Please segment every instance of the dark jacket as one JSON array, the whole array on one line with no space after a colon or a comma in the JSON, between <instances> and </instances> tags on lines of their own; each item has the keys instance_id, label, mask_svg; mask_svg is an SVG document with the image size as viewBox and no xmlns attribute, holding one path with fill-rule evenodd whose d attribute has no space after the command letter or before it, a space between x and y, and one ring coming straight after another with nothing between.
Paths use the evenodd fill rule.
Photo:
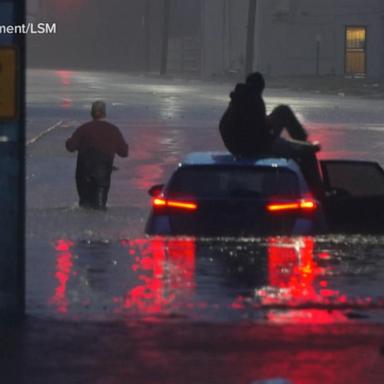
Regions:
<instances>
[{"instance_id":1,"label":"dark jacket","mask_svg":"<svg viewBox=\"0 0 384 384\"><path fill-rule=\"evenodd\" d=\"M255 89L248 84L236 84L235 90L230 95L231 101L220 122L219 128L221 136L226 147L232 154L242 156L254 156L264 152L268 152L272 142L272 138L267 128L266 121L266 108L260 91Z\"/></svg>"}]
</instances>

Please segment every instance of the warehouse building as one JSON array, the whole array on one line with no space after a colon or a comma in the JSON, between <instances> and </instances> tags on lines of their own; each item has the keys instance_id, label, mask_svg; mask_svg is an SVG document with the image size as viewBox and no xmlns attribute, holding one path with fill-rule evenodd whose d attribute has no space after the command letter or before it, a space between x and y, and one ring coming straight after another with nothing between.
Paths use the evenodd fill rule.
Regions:
<instances>
[{"instance_id":1,"label":"warehouse building","mask_svg":"<svg viewBox=\"0 0 384 384\"><path fill-rule=\"evenodd\" d=\"M270 76L320 75L384 77L384 51L382 46L384 34L384 2L379 0L267 0L257 0L254 42L254 68ZM34 20L57 21L58 34L53 37L34 36L29 39L29 63L34 66L44 66L77 67L155 72L160 68L164 35L164 0L65 0L29 0ZM185 74L206 78L244 73L249 7L249 0L170 0L169 25L167 40L167 67L169 72Z\"/></svg>"}]
</instances>

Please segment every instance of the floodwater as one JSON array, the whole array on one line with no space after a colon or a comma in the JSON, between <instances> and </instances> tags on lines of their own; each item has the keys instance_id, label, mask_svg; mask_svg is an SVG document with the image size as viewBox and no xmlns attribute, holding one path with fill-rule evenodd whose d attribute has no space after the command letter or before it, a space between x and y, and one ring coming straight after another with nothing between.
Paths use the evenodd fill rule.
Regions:
<instances>
[{"instance_id":1,"label":"floodwater","mask_svg":"<svg viewBox=\"0 0 384 384\"><path fill-rule=\"evenodd\" d=\"M190 151L223 150L217 131L218 121L226 106L232 85L131 77L119 74L35 70L29 72L28 85L27 209L27 314L38 318L99 321L119 320L128 322L145 319L152 322L177 321L187 322L206 321L213 323L252 321L262 323L285 324L384 323L384 236L338 235L318 237L244 239L216 238L148 238L143 234L146 217L149 211L149 198L146 192L150 186L165 181L182 157ZM308 129L312 140L319 140L323 147L321 158L352 158L376 160L384 164L383 137L384 108L381 101L310 93L304 95L280 90L270 90L265 93L268 109L278 104L287 103L293 107ZM117 159L107 212L93 212L78 208L74 180L75 156L65 152L64 143L80 122L88 120L89 103L97 99L105 99L109 106L109 119L120 127L130 146L130 159Z\"/></svg>"},{"instance_id":2,"label":"floodwater","mask_svg":"<svg viewBox=\"0 0 384 384\"><path fill-rule=\"evenodd\" d=\"M346 237L337 236L320 238L305 237L291 238L237 239L153 238L122 239L118 241L57 239L38 249L40 256L33 254L33 262L29 261L28 307L31 314L41 317L93 320L123 320L128 321L144 319L154 321L178 319L185 321L211 321L216 322L246 320L279 323L332 323L356 321L382 322L384 305L383 285L384 269L384 238L361 236Z\"/></svg>"}]
</instances>

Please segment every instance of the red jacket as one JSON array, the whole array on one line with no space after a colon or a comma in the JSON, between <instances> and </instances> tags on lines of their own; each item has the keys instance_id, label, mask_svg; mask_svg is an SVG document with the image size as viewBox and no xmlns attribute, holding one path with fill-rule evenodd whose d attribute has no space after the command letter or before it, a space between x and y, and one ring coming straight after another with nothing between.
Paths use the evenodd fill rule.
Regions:
<instances>
[{"instance_id":1,"label":"red jacket","mask_svg":"<svg viewBox=\"0 0 384 384\"><path fill-rule=\"evenodd\" d=\"M122 157L128 157L128 146L123 137L119 129L115 126L103 120L94 120L80 126L66 142L66 147L69 152L79 151L79 155L86 152L90 149L98 151L106 155L112 155L116 154Z\"/></svg>"}]
</instances>

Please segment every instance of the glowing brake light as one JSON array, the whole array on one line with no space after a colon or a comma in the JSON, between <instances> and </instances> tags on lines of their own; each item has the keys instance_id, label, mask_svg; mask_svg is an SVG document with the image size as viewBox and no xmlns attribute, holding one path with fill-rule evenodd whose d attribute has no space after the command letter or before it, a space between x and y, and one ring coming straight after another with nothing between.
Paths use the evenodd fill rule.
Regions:
<instances>
[{"instance_id":1,"label":"glowing brake light","mask_svg":"<svg viewBox=\"0 0 384 384\"><path fill-rule=\"evenodd\" d=\"M316 209L317 208L317 204L315 200L309 199L306 199L295 202L283 203L271 203L267 205L267 209L269 212L290 211L297 210L312 211Z\"/></svg>"},{"instance_id":2,"label":"glowing brake light","mask_svg":"<svg viewBox=\"0 0 384 384\"><path fill-rule=\"evenodd\" d=\"M153 206L156 207L166 207L183 209L193 211L198 209L196 208L198 208L196 203L179 201L171 200L167 200L159 198L155 198L153 201Z\"/></svg>"},{"instance_id":3,"label":"glowing brake light","mask_svg":"<svg viewBox=\"0 0 384 384\"><path fill-rule=\"evenodd\" d=\"M165 206L167 205L165 200L157 198L156 197L153 201L153 206L158 207Z\"/></svg>"}]
</instances>

